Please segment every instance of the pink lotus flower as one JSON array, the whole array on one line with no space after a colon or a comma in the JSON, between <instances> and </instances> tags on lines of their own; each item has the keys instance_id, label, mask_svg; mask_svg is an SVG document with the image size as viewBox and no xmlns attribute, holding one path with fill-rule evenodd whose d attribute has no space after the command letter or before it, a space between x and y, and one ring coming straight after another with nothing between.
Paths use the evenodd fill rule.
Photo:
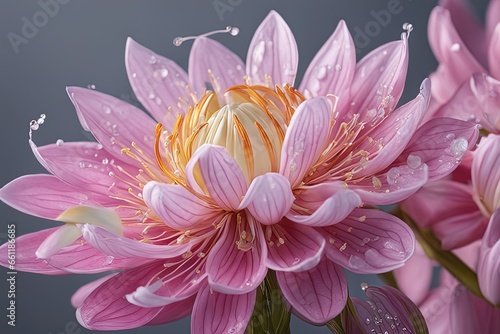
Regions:
<instances>
[{"instance_id":1,"label":"pink lotus flower","mask_svg":"<svg viewBox=\"0 0 500 334\"><path fill-rule=\"evenodd\" d=\"M70 87L68 92L84 129L91 132L99 143L68 143L38 147L30 140L35 156L52 175L28 175L15 180L0 189L1 200L27 214L63 222L64 226L18 237L18 269L48 274L90 273L122 270L81 288L72 299L80 323L89 329L114 330L171 322L192 312L192 333L243 332L253 312L256 290L269 269L275 271L283 295L296 313L311 323L323 323L340 313L347 299L347 285L341 266L358 273L380 273L400 267L412 255L415 237L400 219L370 207L399 202L414 193L428 180L448 175L458 164L463 154L474 145L479 130L467 123L451 119L437 119L419 127L428 105L430 84L425 80L420 94L412 101L394 111L403 89L407 64L407 36L378 48L356 64L354 44L343 21L309 65L298 91L293 88L298 56L292 32L280 16L272 11L256 32L249 48L246 65L233 53L214 40L198 38L191 49L189 76L177 64L129 40L126 52L127 71L134 92L156 121L128 103L92 90ZM211 83L215 92L206 92L206 83Z\"/></svg>"},{"instance_id":2,"label":"pink lotus flower","mask_svg":"<svg viewBox=\"0 0 500 334\"><path fill-rule=\"evenodd\" d=\"M439 63L437 71L431 75L432 85L432 96L431 111L427 116L444 117L451 117L480 123L488 132L500 133L500 117L498 111L500 107L500 66L498 62L500 55L500 0L491 0L487 11L485 28L468 7L468 0L441 0L441 6L434 9L429 19L428 34L431 47Z\"/></svg>"}]
</instances>

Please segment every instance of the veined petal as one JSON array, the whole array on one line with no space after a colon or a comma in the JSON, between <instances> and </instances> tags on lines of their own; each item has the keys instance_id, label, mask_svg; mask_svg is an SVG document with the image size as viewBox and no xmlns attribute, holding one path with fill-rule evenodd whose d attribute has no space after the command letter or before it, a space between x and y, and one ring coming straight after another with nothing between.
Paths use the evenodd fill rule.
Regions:
<instances>
[{"instance_id":1,"label":"veined petal","mask_svg":"<svg viewBox=\"0 0 500 334\"><path fill-rule=\"evenodd\" d=\"M90 244L104 253L115 258L129 258L133 257L137 258L160 259L172 258L181 255L189 250L193 246L189 243L185 243L177 245L160 245L144 243L139 240L134 240L118 236L99 226L84 224L80 228L84 238Z\"/></svg>"},{"instance_id":2,"label":"veined petal","mask_svg":"<svg viewBox=\"0 0 500 334\"><path fill-rule=\"evenodd\" d=\"M293 116L285 136L281 154L280 173L289 179L293 188L300 184L303 178L318 158L325 148L329 133L330 125L333 118L333 107L331 101L323 97L308 99L298 107Z\"/></svg>"},{"instance_id":3,"label":"veined petal","mask_svg":"<svg viewBox=\"0 0 500 334\"><path fill-rule=\"evenodd\" d=\"M374 175L371 179L367 178L360 182L349 187L359 195L363 203L377 205L388 205L397 203L409 197L427 183L428 177L428 166L422 163L419 167L415 168L404 165L390 168L381 174Z\"/></svg>"},{"instance_id":4,"label":"veined petal","mask_svg":"<svg viewBox=\"0 0 500 334\"><path fill-rule=\"evenodd\" d=\"M221 213L211 207L189 191L184 187L180 185L167 184L151 181L146 184L143 190L143 197L145 202L167 226L177 229L187 229L195 225L214 218Z\"/></svg>"},{"instance_id":5,"label":"veined petal","mask_svg":"<svg viewBox=\"0 0 500 334\"><path fill-rule=\"evenodd\" d=\"M259 223L267 225L278 223L289 210L294 200L294 196L290 184L286 178L277 173L269 173L256 177L252 182L239 207L240 210L246 208Z\"/></svg>"},{"instance_id":6,"label":"veined petal","mask_svg":"<svg viewBox=\"0 0 500 334\"><path fill-rule=\"evenodd\" d=\"M236 210L240 205L240 200L245 193L248 187L241 169L238 164L228 153L224 147L207 144L205 144L198 148L189 161L186 167L186 176L190 187L200 192L206 189L211 198L224 209L229 211Z\"/></svg>"},{"instance_id":7,"label":"veined petal","mask_svg":"<svg viewBox=\"0 0 500 334\"><path fill-rule=\"evenodd\" d=\"M490 41L488 52L488 58L489 68L492 76L496 78L500 78L500 65L498 62L498 57L500 54L500 20L495 28ZM498 9L500 10L500 5Z\"/></svg>"},{"instance_id":8,"label":"veined petal","mask_svg":"<svg viewBox=\"0 0 500 334\"><path fill-rule=\"evenodd\" d=\"M326 254L330 260L341 265L351 271L358 273L381 273L396 269L404 264L412 256L415 245L415 238L410 228L399 219L378 209L356 209L351 215L342 222L332 226L320 228L327 241Z\"/></svg>"},{"instance_id":9,"label":"veined petal","mask_svg":"<svg viewBox=\"0 0 500 334\"><path fill-rule=\"evenodd\" d=\"M168 305L179 301L185 299L185 297L169 296L161 296L155 293L157 291L163 286L163 282L159 280L154 283L147 286L140 286L132 293L126 295L126 299L132 304L142 307L148 308L153 307L159 307Z\"/></svg>"},{"instance_id":10,"label":"veined petal","mask_svg":"<svg viewBox=\"0 0 500 334\"><path fill-rule=\"evenodd\" d=\"M195 301L196 295L194 295L183 300L169 304L163 307L162 311L150 321L145 325L150 326L155 325L159 325L175 321L183 318L188 315L192 313L193 305Z\"/></svg>"},{"instance_id":11,"label":"veined petal","mask_svg":"<svg viewBox=\"0 0 500 334\"><path fill-rule=\"evenodd\" d=\"M183 109L178 107L178 103L182 103L183 98L190 99L189 91L187 87L189 82L188 77L184 70L177 64L173 61L157 54L139 44L129 37L127 40L125 54L125 63L129 81L137 99L164 128L171 131L178 115L184 113Z\"/></svg>"},{"instance_id":12,"label":"veined petal","mask_svg":"<svg viewBox=\"0 0 500 334\"><path fill-rule=\"evenodd\" d=\"M147 265L132 269L126 270L107 280L93 291L90 294L77 309L76 316L80 324L86 328L94 330L115 330L136 328L144 325L153 319L162 309L162 307L145 308L134 305L128 302L124 297L135 290L139 286L144 285L164 268L162 263L154 262Z\"/></svg>"},{"instance_id":13,"label":"veined petal","mask_svg":"<svg viewBox=\"0 0 500 334\"><path fill-rule=\"evenodd\" d=\"M55 219L64 211L70 208L80 205L92 205L94 203L88 194L82 193L77 189L63 182L56 177L51 175L40 174L38 175L26 175L18 178L12 181L0 189L0 198L3 202L19 211L35 216L48 219ZM29 201L25 200L29 198Z\"/></svg>"},{"instance_id":14,"label":"veined petal","mask_svg":"<svg viewBox=\"0 0 500 334\"><path fill-rule=\"evenodd\" d=\"M352 101L351 114L361 114L361 120L367 119L367 111L382 108L388 113L394 109L401 96L406 78L408 59L407 33L403 33L400 41L396 41L385 44L374 50L367 55L357 63L351 87Z\"/></svg>"},{"instance_id":15,"label":"veined petal","mask_svg":"<svg viewBox=\"0 0 500 334\"><path fill-rule=\"evenodd\" d=\"M484 296L491 302L496 305L500 305L500 286L499 282L500 272L500 261L498 260L500 255L500 209L497 209L493 214L490 220L481 244L477 271L478 275L478 283Z\"/></svg>"},{"instance_id":16,"label":"veined petal","mask_svg":"<svg viewBox=\"0 0 500 334\"><path fill-rule=\"evenodd\" d=\"M189 58L189 79L193 86L197 96L203 96L207 88L207 83L211 85L216 93L221 97L226 90L230 87L241 83L245 75L245 66L241 59L234 53L220 43L209 38L202 37L195 40L192 46Z\"/></svg>"},{"instance_id":17,"label":"veined petal","mask_svg":"<svg viewBox=\"0 0 500 334\"><path fill-rule=\"evenodd\" d=\"M432 230L441 241L441 247L445 250L451 250L457 248L462 247L475 241L480 240L486 230L488 219L482 215L479 209L462 214L454 214L443 220L435 222L432 226Z\"/></svg>"},{"instance_id":18,"label":"veined petal","mask_svg":"<svg viewBox=\"0 0 500 334\"><path fill-rule=\"evenodd\" d=\"M231 295L218 292L211 289L209 285L200 289L194 304L191 323L191 333L203 334L224 333L229 333L240 334L244 333L253 311L255 303L256 293L255 289L246 294Z\"/></svg>"},{"instance_id":19,"label":"veined petal","mask_svg":"<svg viewBox=\"0 0 500 334\"><path fill-rule=\"evenodd\" d=\"M68 87L67 92L76 109L80 121L84 129L91 132L98 141L109 152L119 159L123 159L122 148L132 148L132 143L136 144L144 154L144 158L156 162L154 151L150 148L154 147L154 136L156 123L141 110L123 101L109 95L92 90L78 87ZM141 168L142 164L131 159L134 164Z\"/></svg>"},{"instance_id":20,"label":"veined petal","mask_svg":"<svg viewBox=\"0 0 500 334\"><path fill-rule=\"evenodd\" d=\"M284 222L276 225L266 227L265 234L267 241L268 256L266 260L266 266L272 270L288 272L292 272L309 270L317 265L323 254L325 247L325 240L323 236L313 228L292 223L284 220Z\"/></svg>"},{"instance_id":21,"label":"veined petal","mask_svg":"<svg viewBox=\"0 0 500 334\"><path fill-rule=\"evenodd\" d=\"M252 84L264 84L269 83L271 86L276 85L281 86L287 83L293 86L297 70L298 62L298 51L294 36L287 24L278 13L272 10L259 26L255 32L249 47L246 62L246 72L250 77Z\"/></svg>"},{"instance_id":22,"label":"veined petal","mask_svg":"<svg viewBox=\"0 0 500 334\"><path fill-rule=\"evenodd\" d=\"M317 53L307 69L301 82L299 90L304 93L306 98L310 98L314 96L324 96L328 94L333 94L339 97L337 110L344 110L349 103L350 89L351 84L354 74L356 63L355 45L344 21L342 19L334 32Z\"/></svg>"},{"instance_id":23,"label":"veined petal","mask_svg":"<svg viewBox=\"0 0 500 334\"><path fill-rule=\"evenodd\" d=\"M78 308L89 295L93 291L102 284L109 279L117 274L118 273L112 273L114 274L107 275L84 285L79 288L78 289L72 296L71 299L71 303L74 308Z\"/></svg>"},{"instance_id":24,"label":"veined petal","mask_svg":"<svg viewBox=\"0 0 500 334\"><path fill-rule=\"evenodd\" d=\"M324 258L315 267L307 271L297 272L277 272L276 276L282 292L287 301L291 304L294 312L300 317L304 318L309 322L316 324L323 324L332 319L340 313L344 307L347 300L347 282L341 267Z\"/></svg>"},{"instance_id":25,"label":"veined petal","mask_svg":"<svg viewBox=\"0 0 500 334\"><path fill-rule=\"evenodd\" d=\"M259 286L267 273L267 269L264 262L267 257L267 249L262 231L259 225L248 216L245 216L238 223L238 219L233 219L226 222L223 233L215 245L210 251L208 255L206 264L209 284L212 289L221 293L240 294L244 294L254 290ZM246 239L242 237L242 231L245 231L245 235ZM252 240L248 239L253 232Z\"/></svg>"},{"instance_id":26,"label":"veined petal","mask_svg":"<svg viewBox=\"0 0 500 334\"><path fill-rule=\"evenodd\" d=\"M479 134L479 130L477 126L471 123L450 118L436 118L429 121L419 128L412 138L399 158L398 161L404 161L410 165L417 165L421 163L426 163L429 167L429 181L433 181L449 174L460 164L462 158L467 150L471 150L475 147Z\"/></svg>"},{"instance_id":27,"label":"veined petal","mask_svg":"<svg viewBox=\"0 0 500 334\"><path fill-rule=\"evenodd\" d=\"M500 161L500 136L491 134L482 138L474 155L471 174L474 193L474 200L485 216L490 216L494 211L500 207L500 169L498 168Z\"/></svg>"},{"instance_id":28,"label":"veined petal","mask_svg":"<svg viewBox=\"0 0 500 334\"><path fill-rule=\"evenodd\" d=\"M38 258L42 259L46 259L50 257L57 252L62 248L71 244L78 239L82 235L79 229L76 225L72 224L64 224L53 233L46 238L40 245L35 254Z\"/></svg>"},{"instance_id":29,"label":"veined petal","mask_svg":"<svg viewBox=\"0 0 500 334\"><path fill-rule=\"evenodd\" d=\"M297 212L289 212L286 216L288 219L296 223L311 226L329 226L341 221L349 215L354 209L362 204L360 197L353 191L346 189L340 189L323 202L324 203L311 214L307 215L298 214Z\"/></svg>"}]
</instances>

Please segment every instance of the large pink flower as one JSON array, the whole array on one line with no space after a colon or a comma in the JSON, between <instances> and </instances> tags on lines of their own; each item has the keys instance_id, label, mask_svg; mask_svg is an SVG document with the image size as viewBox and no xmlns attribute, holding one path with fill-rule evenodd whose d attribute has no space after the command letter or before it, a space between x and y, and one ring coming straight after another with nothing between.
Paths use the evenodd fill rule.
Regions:
<instances>
[{"instance_id":1,"label":"large pink flower","mask_svg":"<svg viewBox=\"0 0 500 334\"><path fill-rule=\"evenodd\" d=\"M340 313L347 299L347 286L341 267L360 273L381 273L401 266L413 253L414 237L403 221L371 207L399 202L414 193L428 180L449 174L478 137L477 129L467 123L450 119L437 119L420 126L429 101L429 84L426 80L418 97L394 111L403 90L407 65L407 36L378 48L356 64L354 44L343 21L308 67L298 91L293 87L298 57L292 32L280 16L272 11L255 33L248 52L246 65L233 53L214 40L198 38L191 49L189 76L177 64L129 40L126 58L127 71L134 92L156 121L126 102L92 90L73 87L67 88L84 129L90 131L99 143L68 143L38 147L30 140L35 155L52 175L29 175L13 181L0 190L1 200L26 213L66 223L62 227L18 237L18 269L49 274L104 272L122 270L81 288L73 298L79 321L88 328L105 330L129 328L172 321L192 312L193 333L243 332L252 313L257 289L269 269L275 271L282 293L295 312L312 323L323 323ZM215 91L206 91L207 82Z\"/></svg>"},{"instance_id":2,"label":"large pink flower","mask_svg":"<svg viewBox=\"0 0 500 334\"><path fill-rule=\"evenodd\" d=\"M431 111L428 116L434 115L438 117L451 117L480 123L486 130L496 133L500 132L500 80L500 66L498 60L500 56L500 0L491 0L487 11L485 27L475 18L467 0L441 0L441 6L434 9L429 19L428 34L431 47L439 63L437 71L431 75L432 85L432 96Z\"/></svg>"}]
</instances>

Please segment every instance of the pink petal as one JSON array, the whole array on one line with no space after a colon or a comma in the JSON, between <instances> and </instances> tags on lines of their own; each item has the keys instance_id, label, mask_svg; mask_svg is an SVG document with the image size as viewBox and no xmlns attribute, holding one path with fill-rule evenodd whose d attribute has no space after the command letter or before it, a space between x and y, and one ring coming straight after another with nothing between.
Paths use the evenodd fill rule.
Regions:
<instances>
[{"instance_id":1,"label":"pink petal","mask_svg":"<svg viewBox=\"0 0 500 334\"><path fill-rule=\"evenodd\" d=\"M500 163L500 135L495 135L491 134L487 137L483 137L480 142L474 156L471 173L474 192L474 199L485 216L490 216L494 211L500 207L500 170L498 167Z\"/></svg>"},{"instance_id":2,"label":"pink petal","mask_svg":"<svg viewBox=\"0 0 500 334\"><path fill-rule=\"evenodd\" d=\"M282 272L278 271L276 274L278 282L284 296L293 308L294 312L308 321L314 324L323 324L337 316L341 312L345 305L347 300L347 282L341 267L323 258L317 266L307 271L297 272Z\"/></svg>"},{"instance_id":3,"label":"pink petal","mask_svg":"<svg viewBox=\"0 0 500 334\"><path fill-rule=\"evenodd\" d=\"M482 299L474 295L466 289L459 285L455 289L453 293L455 297L454 301L451 305L450 316L450 325L449 329L452 333L457 334L482 333L496 333L500 327L500 309L492 306Z\"/></svg>"},{"instance_id":4,"label":"pink petal","mask_svg":"<svg viewBox=\"0 0 500 334\"><path fill-rule=\"evenodd\" d=\"M489 44L488 54L489 68L492 76L496 78L500 78L500 65L498 61L498 58L500 54L500 20L495 28ZM500 6L498 6L498 10L500 10Z\"/></svg>"},{"instance_id":5,"label":"pink petal","mask_svg":"<svg viewBox=\"0 0 500 334\"><path fill-rule=\"evenodd\" d=\"M356 209L353 214L340 223L333 226L321 228L327 241L326 253L329 259L356 273L383 273L400 267L412 256L415 245L415 238L410 228L399 219L378 209Z\"/></svg>"},{"instance_id":6,"label":"pink petal","mask_svg":"<svg viewBox=\"0 0 500 334\"><path fill-rule=\"evenodd\" d=\"M118 273L114 273L114 274L107 275L84 285L79 288L72 296L71 299L71 303L74 308L78 308L89 295L93 291L102 284L109 279L116 275Z\"/></svg>"},{"instance_id":7,"label":"pink petal","mask_svg":"<svg viewBox=\"0 0 500 334\"><path fill-rule=\"evenodd\" d=\"M373 140L382 143L383 147L379 153L366 164L360 172L356 173L356 177L361 177L374 174L389 166L403 151L415 132L427 109L430 96L430 81L427 79L422 82L420 89L420 94L414 99L396 110L390 114L377 125L369 134L372 140L364 140L358 148L371 152L378 149L377 145L373 145Z\"/></svg>"},{"instance_id":8,"label":"pink petal","mask_svg":"<svg viewBox=\"0 0 500 334\"><path fill-rule=\"evenodd\" d=\"M432 260L428 258L419 243L416 243L415 252L411 258L402 267L398 268L393 271L394 276L397 282L398 288L401 291L417 305L421 304L427 295L431 286L433 271L433 264Z\"/></svg>"},{"instance_id":9,"label":"pink petal","mask_svg":"<svg viewBox=\"0 0 500 334\"><path fill-rule=\"evenodd\" d=\"M209 38L197 38L192 46L189 58L189 78L194 88L194 91L197 96L202 96L205 92L207 88L207 83L213 86L214 91L221 97L226 90L230 87L243 83L245 74L244 64L240 58L234 53L218 42Z\"/></svg>"},{"instance_id":10,"label":"pink petal","mask_svg":"<svg viewBox=\"0 0 500 334\"><path fill-rule=\"evenodd\" d=\"M149 162L157 162L153 150L154 144L155 122L140 109L114 97L93 90L76 87L68 87L67 92L76 109L80 121L84 129L91 132L98 141L103 145L105 149L119 159L123 159L122 148L131 148L134 142L144 153L144 158ZM143 166L134 160L130 159L130 163L141 168Z\"/></svg>"},{"instance_id":11,"label":"pink petal","mask_svg":"<svg viewBox=\"0 0 500 334\"><path fill-rule=\"evenodd\" d=\"M158 280L154 283L146 286L140 286L132 293L125 296L128 302L137 306L146 308L155 307L165 306L185 299L185 296L176 296L174 295L162 296L155 293L165 285L171 285L169 281L167 284L160 280ZM191 292L196 294L196 289Z\"/></svg>"},{"instance_id":12,"label":"pink petal","mask_svg":"<svg viewBox=\"0 0 500 334\"><path fill-rule=\"evenodd\" d=\"M264 262L267 257L267 249L262 231L259 225L254 222L247 216L247 221L241 221L237 223L236 218L226 222L223 233L213 248L209 252L206 263L208 276L208 281L211 288L221 293L240 294L248 293L258 287L264 278L267 272ZM246 249L241 243L249 241L241 236L242 229L248 235L250 231L254 233L251 243L250 249Z\"/></svg>"},{"instance_id":13,"label":"pink petal","mask_svg":"<svg viewBox=\"0 0 500 334\"><path fill-rule=\"evenodd\" d=\"M246 72L250 77L252 84L265 84L269 81L265 76L270 75L270 86L274 84L280 86L288 83L293 86L297 70L298 62L298 51L294 36L286 23L278 13L272 10L262 22L255 32L249 47L246 62Z\"/></svg>"},{"instance_id":14,"label":"pink petal","mask_svg":"<svg viewBox=\"0 0 500 334\"><path fill-rule=\"evenodd\" d=\"M175 121L179 114L184 114L184 109L178 107L178 103L183 103L181 99L186 99L190 100L190 92L187 87L189 82L188 77L184 70L172 60L161 56L142 46L129 37L127 41L125 55L125 62L129 81L136 96L139 101L151 114L158 122L162 123L165 129L171 132Z\"/></svg>"},{"instance_id":15,"label":"pink petal","mask_svg":"<svg viewBox=\"0 0 500 334\"><path fill-rule=\"evenodd\" d=\"M240 205L240 200L247 190L247 185L241 169L237 163L223 147L207 144L205 144L198 148L189 161L186 167L186 175L190 187L201 192L201 186L206 187L207 192L213 200L224 209L229 211L236 210ZM193 172L197 166L203 180L202 184L198 184Z\"/></svg>"},{"instance_id":16,"label":"pink petal","mask_svg":"<svg viewBox=\"0 0 500 334\"><path fill-rule=\"evenodd\" d=\"M90 205L95 204L88 195L80 192L75 188L63 182L54 176L50 175L38 174L40 175L26 175L18 178L12 181L0 189L0 198L3 202L21 212L47 219L56 219L63 211L76 206L85 204Z\"/></svg>"},{"instance_id":17,"label":"pink petal","mask_svg":"<svg viewBox=\"0 0 500 334\"><path fill-rule=\"evenodd\" d=\"M276 173L269 173L256 177L252 182L239 208L240 210L246 208L259 223L269 225L279 222L289 210L294 200L294 196L290 188L290 185L287 179L281 175Z\"/></svg>"},{"instance_id":18,"label":"pink petal","mask_svg":"<svg viewBox=\"0 0 500 334\"><path fill-rule=\"evenodd\" d=\"M196 296L192 296L183 300L166 305L158 315L146 324L147 326L154 325L159 325L175 321L183 318L188 315L192 313L193 305L195 301Z\"/></svg>"},{"instance_id":19,"label":"pink petal","mask_svg":"<svg viewBox=\"0 0 500 334\"><path fill-rule=\"evenodd\" d=\"M213 219L220 213L199 198L184 187L180 185L168 184L151 181L146 184L143 190L143 197L145 202L166 225L175 229L187 229L193 226Z\"/></svg>"},{"instance_id":20,"label":"pink petal","mask_svg":"<svg viewBox=\"0 0 500 334\"><path fill-rule=\"evenodd\" d=\"M432 12L429 19L428 30L429 41L434 54L441 65L437 73L440 77L434 77L432 88L433 96L441 103L447 101L458 87L462 83L475 72L484 72L483 68L469 51L463 42L456 30L451 19L449 11L441 7L436 7Z\"/></svg>"},{"instance_id":21,"label":"pink petal","mask_svg":"<svg viewBox=\"0 0 500 334\"><path fill-rule=\"evenodd\" d=\"M229 295L217 292L212 290L208 284L205 287L201 289L197 296L193 309L191 324L191 333L203 334L224 333L229 333L240 334L244 333L253 311L256 295L256 289L248 293L240 295Z\"/></svg>"},{"instance_id":22,"label":"pink petal","mask_svg":"<svg viewBox=\"0 0 500 334\"><path fill-rule=\"evenodd\" d=\"M362 204L360 197L353 191L346 189L340 189L323 202L323 204L312 213L309 215L303 215L296 212L291 212L286 215L288 219L296 223L311 226L327 226L335 224L339 222L349 215L354 209Z\"/></svg>"},{"instance_id":23,"label":"pink petal","mask_svg":"<svg viewBox=\"0 0 500 334\"><path fill-rule=\"evenodd\" d=\"M336 110L343 110L349 104L350 88L354 73L356 61L355 47L351 36L344 21L342 19L332 35L317 53L307 69L301 82L299 91L303 92L308 99L314 96L324 96L328 94L333 94L339 97L339 103Z\"/></svg>"},{"instance_id":24,"label":"pink petal","mask_svg":"<svg viewBox=\"0 0 500 334\"><path fill-rule=\"evenodd\" d=\"M500 286L499 282L500 274L500 261L498 261L500 254L500 209L497 209L493 214L490 220L481 245L479 256L478 268L477 269L479 285L484 296L492 303L496 305L500 305Z\"/></svg>"},{"instance_id":25,"label":"pink petal","mask_svg":"<svg viewBox=\"0 0 500 334\"><path fill-rule=\"evenodd\" d=\"M316 266L320 260L323 254L325 246L325 240L323 236L314 229L306 226L303 226L284 220L284 222L270 227L266 227L265 233L267 241L268 256L266 262L266 266L272 270L288 272L294 271L303 271L308 270Z\"/></svg>"},{"instance_id":26,"label":"pink petal","mask_svg":"<svg viewBox=\"0 0 500 334\"><path fill-rule=\"evenodd\" d=\"M486 42L490 41L491 44L491 39L494 32L495 28L500 21L500 1L498 0L490 0L488 8L486 14Z\"/></svg>"},{"instance_id":27,"label":"pink petal","mask_svg":"<svg viewBox=\"0 0 500 334\"><path fill-rule=\"evenodd\" d=\"M133 292L139 286L144 285L164 268L162 264L154 263L124 271L106 281L94 290L90 294L77 309L76 317L81 325L89 329L96 330L115 330L136 328L145 325L155 317L162 309L161 307L145 308L131 304L124 298L126 294Z\"/></svg>"},{"instance_id":28,"label":"pink petal","mask_svg":"<svg viewBox=\"0 0 500 334\"><path fill-rule=\"evenodd\" d=\"M285 136L281 154L280 173L289 179L293 188L300 184L305 176L324 150L328 138L330 126L333 116L331 101L326 98L320 97L307 100L298 107L291 120Z\"/></svg>"},{"instance_id":29,"label":"pink petal","mask_svg":"<svg viewBox=\"0 0 500 334\"><path fill-rule=\"evenodd\" d=\"M398 161L404 161L409 164L424 163L429 166L429 181L434 181L450 174L460 163L462 158L467 150L472 150L476 145L477 139L479 135L479 130L477 126L471 123L449 118L436 118L429 121L419 128L412 138L399 158Z\"/></svg>"},{"instance_id":30,"label":"pink petal","mask_svg":"<svg viewBox=\"0 0 500 334\"><path fill-rule=\"evenodd\" d=\"M85 224L80 227L84 238L90 244L104 253L115 258L135 258L162 259L171 258L182 255L189 250L192 246L190 243L185 243L173 246L174 245L159 245L147 243L118 236L101 227L89 224Z\"/></svg>"},{"instance_id":31,"label":"pink petal","mask_svg":"<svg viewBox=\"0 0 500 334\"><path fill-rule=\"evenodd\" d=\"M65 224L60 227L45 239L40 245L35 254L39 258L43 259L47 259L64 247L69 245L73 243L81 237L81 233L78 227L74 224Z\"/></svg>"},{"instance_id":32,"label":"pink petal","mask_svg":"<svg viewBox=\"0 0 500 334\"><path fill-rule=\"evenodd\" d=\"M351 189L358 194L364 204L385 205L395 204L409 197L427 183L428 177L428 165L422 164L416 168L403 165L391 168L382 174L378 174L363 180L356 184L351 185Z\"/></svg>"},{"instance_id":33,"label":"pink petal","mask_svg":"<svg viewBox=\"0 0 500 334\"><path fill-rule=\"evenodd\" d=\"M407 35L403 32L401 41L396 41L385 44L369 53L357 64L351 87L352 103L351 114L362 114L361 119L366 120L368 110L383 108L386 113L393 110L398 102L403 90L406 77L408 60L408 54Z\"/></svg>"},{"instance_id":34,"label":"pink petal","mask_svg":"<svg viewBox=\"0 0 500 334\"><path fill-rule=\"evenodd\" d=\"M478 210L462 214L458 214L454 213L446 219L441 220L433 225L432 229L435 234L441 241L441 247L446 250L450 250L461 247L480 239L486 230L487 220Z\"/></svg>"}]
</instances>

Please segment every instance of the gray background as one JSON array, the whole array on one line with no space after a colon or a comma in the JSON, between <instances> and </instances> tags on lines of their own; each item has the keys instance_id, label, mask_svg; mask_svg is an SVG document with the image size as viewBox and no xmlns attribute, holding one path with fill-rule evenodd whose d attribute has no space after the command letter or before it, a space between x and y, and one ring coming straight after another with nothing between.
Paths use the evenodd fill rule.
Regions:
<instances>
[{"instance_id":1,"label":"gray background","mask_svg":"<svg viewBox=\"0 0 500 334\"><path fill-rule=\"evenodd\" d=\"M371 11L385 10L393 0L266 1L236 0L179 1L93 1L72 0L59 7L59 12L51 17L16 52L6 36L11 32L22 36L23 16L31 22L42 8L37 1L1 0L0 5L0 151L1 163L0 186L21 175L45 172L33 156L28 145L28 122L43 112L47 115L46 123L34 134L37 145L52 143L61 137L65 142L87 140L89 135L82 131L72 105L66 95L64 87L70 85L85 86L92 84L99 90L137 104L127 80L124 63L125 39L130 36L143 45L174 60L186 69L191 41L176 48L172 43L173 37L199 34L231 25L241 28L239 36L219 35L213 37L222 42L244 59L253 33L259 24L271 9L277 10L288 23L295 35L300 53L299 80L315 53L334 30L339 20L344 18L352 33L357 28L364 31L368 24L375 22ZM78 325L76 330L67 330L76 320L70 302L71 295L78 287L96 277L91 275L46 276L20 272L17 277L17 316L15 329L6 325L7 290L5 268L0 269L0 333L90 333ZM406 89L401 101L406 102L418 93L420 82L437 66L426 40L426 28L428 16L436 1L423 1L400 0L401 13L391 16L389 24L381 27L366 44L357 42L358 58L382 43L399 38L403 22L411 22L415 28L410 37L410 66ZM0 202L0 243L6 242L7 223L17 223L17 235L53 226L55 223L22 214ZM171 324L127 331L122 333L189 333L189 318ZM293 318L292 333L329 333L326 328L312 326ZM378 282L376 277L349 275L352 294L360 295L359 284L363 281ZM217 1L227 4L232 8L219 16L214 6Z\"/></svg>"}]
</instances>

